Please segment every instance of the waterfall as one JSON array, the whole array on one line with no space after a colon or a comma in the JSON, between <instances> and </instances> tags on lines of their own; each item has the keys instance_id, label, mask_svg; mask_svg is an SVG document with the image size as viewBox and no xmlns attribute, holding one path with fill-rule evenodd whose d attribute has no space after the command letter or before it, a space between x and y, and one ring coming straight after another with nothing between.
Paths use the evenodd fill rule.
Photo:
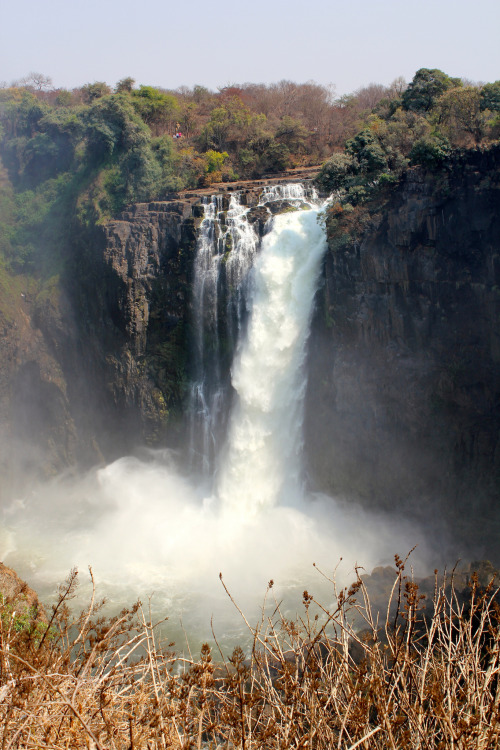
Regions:
<instances>
[{"instance_id":1,"label":"waterfall","mask_svg":"<svg viewBox=\"0 0 500 750\"><path fill-rule=\"evenodd\" d=\"M194 371L190 402L190 463L209 478L217 470L215 493L224 511L253 515L262 507L276 504L281 497L300 492L300 466L303 400L306 382L304 364L306 342L321 258L325 248L324 232L319 224L315 191L300 184L265 186L257 205L293 210L274 217L271 230L264 236L259 254L260 241L248 217L250 209L242 204L238 195L232 195L225 211L221 195L205 200L195 263L193 298L193 315L195 331ZM248 308L249 312L248 332L242 324ZM227 374L234 355L230 383ZM223 434L228 433L223 451ZM230 399L231 387L237 396Z\"/></svg>"},{"instance_id":2,"label":"waterfall","mask_svg":"<svg viewBox=\"0 0 500 750\"><path fill-rule=\"evenodd\" d=\"M233 194L225 207L223 196L217 195L204 200L204 217L201 223L194 268L193 301L194 344L193 373L189 402L190 439L189 444L190 468L206 476L211 475L218 450L219 437L225 422L229 389L227 373L241 330L245 306L247 279L259 242L258 236L246 218L248 208L242 205L237 194Z\"/></svg>"},{"instance_id":3,"label":"waterfall","mask_svg":"<svg viewBox=\"0 0 500 750\"><path fill-rule=\"evenodd\" d=\"M346 555L353 566L361 549L365 566L380 564L380 551L393 544L394 525L370 517L367 521L328 498L304 492L301 461L307 339L325 241L314 196L297 185L265 188L257 206L245 207L242 196L212 197L206 201L195 263L192 305L193 327L193 355L190 423L193 472L179 471L176 454L145 449L142 457L126 456L76 477L67 475L49 481L22 498L13 498L0 517L0 557L47 598L73 565L84 571L90 563L98 581L100 595L106 595L115 608L155 591L153 606L160 619L167 614L174 628L180 614L188 631L198 633L200 643L210 637L209 624L213 615L219 633L237 632L219 578L219 571L247 613L260 617L260 598L271 576L277 582L274 591L284 602L317 582L312 562L325 571ZM251 223L257 216L261 226L267 215L262 206L268 206L270 220L261 242Z\"/></svg>"},{"instance_id":4,"label":"waterfall","mask_svg":"<svg viewBox=\"0 0 500 750\"><path fill-rule=\"evenodd\" d=\"M326 245L323 229L318 222L318 209L283 214L275 217L272 231L264 237L261 251L255 264L248 330L232 368L232 383L237 395L230 422L227 448L223 457L217 492L223 509L244 517L255 515L263 508L275 505L286 498L287 502L301 496L301 463L303 404L306 386L305 353L314 296L317 287L320 264Z\"/></svg>"}]
</instances>

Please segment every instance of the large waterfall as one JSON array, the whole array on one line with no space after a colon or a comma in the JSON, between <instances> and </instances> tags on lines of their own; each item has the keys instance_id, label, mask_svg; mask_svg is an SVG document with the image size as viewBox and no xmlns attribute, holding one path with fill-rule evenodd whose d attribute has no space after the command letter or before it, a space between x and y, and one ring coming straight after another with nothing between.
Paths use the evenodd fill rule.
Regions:
<instances>
[{"instance_id":1,"label":"large waterfall","mask_svg":"<svg viewBox=\"0 0 500 750\"><path fill-rule=\"evenodd\" d=\"M285 201L285 213L268 220L269 228L255 262L260 240L249 218L250 209L241 203L238 195L231 195L225 211L222 196L214 196L205 202L205 214L200 229L194 276L193 311L195 335L194 372L189 411L191 467L210 475L217 469L216 493L223 509L244 517L292 496L300 486L300 458L303 398L305 387L304 356L313 300L318 278L320 261L326 245L323 230L318 221L319 208L313 190L300 184L268 186L262 191L259 206ZM231 389L227 374L233 356ZM228 407L233 404L227 437ZM248 331L243 324L247 310L249 314ZM231 399L233 388L237 398Z\"/></svg>"},{"instance_id":2,"label":"large waterfall","mask_svg":"<svg viewBox=\"0 0 500 750\"><path fill-rule=\"evenodd\" d=\"M219 571L244 607L259 601L268 579L275 578L277 592L302 591L315 561L330 571L342 555L354 563L360 549L365 566L380 561L379 550L386 548L392 529L360 517L329 498L308 495L304 488L301 456L307 341L325 241L317 204L300 185L266 188L257 207L249 208L234 194L226 203L218 196L206 201L196 260L192 308L195 334L193 344L193 380L190 403L190 461L182 462L166 451L145 451L141 457L126 457L81 477L62 477L15 501L5 510L0 535L0 556L47 597L75 564L83 571L91 564L101 593L107 593L112 602L123 604L154 591L153 608L175 620L181 613L185 625L205 639L209 634L210 613L214 613L226 634L225 596L218 579ZM269 215L262 242L251 220ZM286 211L274 216L265 208L278 200Z\"/></svg>"}]
</instances>

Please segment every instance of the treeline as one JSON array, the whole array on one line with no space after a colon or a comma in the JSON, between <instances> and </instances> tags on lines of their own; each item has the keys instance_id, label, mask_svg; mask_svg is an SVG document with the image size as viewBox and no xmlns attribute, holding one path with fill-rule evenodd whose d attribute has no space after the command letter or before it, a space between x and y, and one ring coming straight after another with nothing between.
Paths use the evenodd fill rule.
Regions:
<instances>
[{"instance_id":1,"label":"treeline","mask_svg":"<svg viewBox=\"0 0 500 750\"><path fill-rule=\"evenodd\" d=\"M394 182L409 163L437 167L454 148L468 147L498 139L500 132L500 81L483 85L471 85L437 70L420 69L409 85L397 78L388 88L374 83L350 95L336 98L332 89L312 82L297 84L286 80L272 85L250 84L220 88L216 93L200 86L172 91L145 85L136 86L133 78L123 78L112 91L105 82L93 82L71 91L52 88L50 78L35 73L14 85L0 88L0 156L9 176L0 183L0 253L21 268L33 264L38 246L64 247L64 217L75 216L89 224L115 215L129 203L163 198L179 190L279 172L292 167L319 164L326 161L318 177L323 190L344 190L346 203L354 205L364 200L376 184Z\"/></svg>"},{"instance_id":2,"label":"treeline","mask_svg":"<svg viewBox=\"0 0 500 750\"><path fill-rule=\"evenodd\" d=\"M439 170L454 150L489 144L500 137L500 81L481 85L467 84L436 69L419 69L411 82L397 97L380 99L365 118L362 128L346 142L344 150L333 154L323 166L318 176L318 183L326 191L338 191L340 205L355 206L365 201L379 186L395 182L408 166L420 164L431 170Z\"/></svg>"}]
</instances>

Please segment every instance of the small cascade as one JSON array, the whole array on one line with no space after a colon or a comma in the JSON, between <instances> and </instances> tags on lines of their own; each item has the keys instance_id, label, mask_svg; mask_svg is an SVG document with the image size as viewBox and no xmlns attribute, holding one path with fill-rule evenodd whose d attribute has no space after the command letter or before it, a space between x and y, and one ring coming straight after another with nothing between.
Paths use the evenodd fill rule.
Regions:
<instances>
[{"instance_id":1,"label":"small cascade","mask_svg":"<svg viewBox=\"0 0 500 750\"><path fill-rule=\"evenodd\" d=\"M292 202L309 203L318 201L318 195L316 190L311 184L295 183L287 183L285 184L280 184L265 186L259 200L260 205L264 205L272 201L279 201L284 200Z\"/></svg>"},{"instance_id":2,"label":"small cascade","mask_svg":"<svg viewBox=\"0 0 500 750\"><path fill-rule=\"evenodd\" d=\"M225 423L230 385L228 377L229 366L240 334L244 317L247 279L259 242L258 236L246 218L248 208L242 205L237 194L232 194L229 200L218 194L204 200L204 216L200 228L194 270L193 301L194 351L189 406L190 436L190 469L207 477L212 474L220 435Z\"/></svg>"}]
</instances>

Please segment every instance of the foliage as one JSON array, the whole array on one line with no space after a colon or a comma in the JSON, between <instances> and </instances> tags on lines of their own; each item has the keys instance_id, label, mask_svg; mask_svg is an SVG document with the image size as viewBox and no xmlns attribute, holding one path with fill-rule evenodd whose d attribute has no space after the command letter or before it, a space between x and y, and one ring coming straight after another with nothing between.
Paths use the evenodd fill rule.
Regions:
<instances>
[{"instance_id":1,"label":"foliage","mask_svg":"<svg viewBox=\"0 0 500 750\"><path fill-rule=\"evenodd\" d=\"M172 123L179 111L179 106L175 97L164 93L154 87L141 85L138 90L132 90L132 100L133 105L145 123L158 134L166 129L172 130Z\"/></svg>"},{"instance_id":2,"label":"foliage","mask_svg":"<svg viewBox=\"0 0 500 750\"><path fill-rule=\"evenodd\" d=\"M81 90L83 101L89 104L95 100L111 93L110 87L104 82L96 82L90 83L84 85Z\"/></svg>"},{"instance_id":3,"label":"foliage","mask_svg":"<svg viewBox=\"0 0 500 750\"><path fill-rule=\"evenodd\" d=\"M338 191L340 204L357 206L374 197L379 189L385 190L396 183L408 165L419 165L432 170L441 169L446 160L452 155L453 149L489 144L500 135L500 122L493 114L499 88L495 83L482 86L463 85L461 80L449 76L437 69L419 69L406 90L402 82L394 85L392 92L379 90L374 84L359 92L359 99L372 106L372 112L364 111L362 126L354 136L346 140L344 152L336 152L323 165L316 179L317 186L325 192ZM356 96L343 97L343 107L350 108L356 107Z\"/></svg>"},{"instance_id":4,"label":"foliage","mask_svg":"<svg viewBox=\"0 0 500 750\"><path fill-rule=\"evenodd\" d=\"M420 139L415 142L410 153L410 164L414 165L419 164L432 170L440 167L443 162L451 153L451 147L449 142L445 137L437 135L431 135Z\"/></svg>"},{"instance_id":5,"label":"foliage","mask_svg":"<svg viewBox=\"0 0 500 750\"><path fill-rule=\"evenodd\" d=\"M130 93L133 89L135 84L135 80L131 77L125 77L118 82L115 87L115 93Z\"/></svg>"},{"instance_id":6,"label":"foliage","mask_svg":"<svg viewBox=\"0 0 500 750\"><path fill-rule=\"evenodd\" d=\"M332 155L328 161L323 165L316 179L317 184L326 192L331 192L339 189L345 185L347 177L354 174L357 170L356 166L356 162L351 154L338 152Z\"/></svg>"},{"instance_id":7,"label":"foliage","mask_svg":"<svg viewBox=\"0 0 500 750\"><path fill-rule=\"evenodd\" d=\"M483 110L488 109L492 111L500 111L500 81L494 81L496 82L485 84L481 90L481 109Z\"/></svg>"},{"instance_id":8,"label":"foliage","mask_svg":"<svg viewBox=\"0 0 500 750\"><path fill-rule=\"evenodd\" d=\"M475 144L479 144L485 133L487 117L481 108L482 100L481 91L476 87L468 86L448 90L436 102L435 109L438 121L444 126L445 132L449 135L452 142L457 145L462 145L463 137L471 137Z\"/></svg>"},{"instance_id":9,"label":"foliage","mask_svg":"<svg viewBox=\"0 0 500 750\"><path fill-rule=\"evenodd\" d=\"M442 71L438 69L433 69L421 68L416 73L412 81L402 95L402 104L405 109L425 113L431 110L437 98L446 91L452 88L460 87L462 83L460 79L450 77Z\"/></svg>"},{"instance_id":10,"label":"foliage","mask_svg":"<svg viewBox=\"0 0 500 750\"><path fill-rule=\"evenodd\" d=\"M360 132L346 143L346 152L355 160L358 170L370 176L374 175L387 168L387 159L379 140L371 130L366 129Z\"/></svg>"},{"instance_id":11,"label":"foliage","mask_svg":"<svg viewBox=\"0 0 500 750\"><path fill-rule=\"evenodd\" d=\"M385 603L371 601L367 581L357 568L354 584L341 588L331 579L331 603L327 606L304 590L300 615L290 620L273 594L273 581L269 582L259 622L252 626L220 579L249 632L251 646L246 653L240 646L217 664L207 643L202 646L199 658L179 657L159 643L157 627L141 604L106 618L93 592L89 606L74 617L68 607L76 592L77 572L72 570L47 621L17 621L10 602L0 603L0 738L5 748L93 747L97 750L160 747L177 749L226 747L251 749L311 747L321 750L369 747L373 750L412 750L417 747L496 747L500 739L498 684L500 677L500 606L492 577L481 590L477 573L471 575L462 591L458 584L462 576L437 576L428 600L415 580L405 572L405 562L396 555L391 588Z\"/></svg>"},{"instance_id":12,"label":"foliage","mask_svg":"<svg viewBox=\"0 0 500 750\"><path fill-rule=\"evenodd\" d=\"M300 85L286 80L271 85L255 84L232 85L213 92L201 86L168 91L143 84L136 89L133 77L118 80L113 94L106 83L97 81L72 91L52 89L49 78L34 73L10 88L0 88L0 154L14 192L9 222L0 226L0 241L6 249L8 266L40 272L52 241L58 258L70 257L69 226L74 217L88 224L117 215L127 204L166 197L176 191L240 178L256 178L297 166L324 163L318 177L318 186L325 191L339 190L342 204L360 205L381 189L389 189L410 163L439 168L452 148L492 142L499 134L499 81L479 87L468 86L438 70L420 69L408 87L398 78L388 88L373 83L337 100L332 89L309 82ZM171 136L180 130L183 136L175 140Z\"/></svg>"},{"instance_id":13,"label":"foliage","mask_svg":"<svg viewBox=\"0 0 500 750\"><path fill-rule=\"evenodd\" d=\"M300 153L304 148L307 136L307 130L300 121L289 116L285 115L280 121L273 137L288 148L289 152Z\"/></svg>"}]
</instances>

